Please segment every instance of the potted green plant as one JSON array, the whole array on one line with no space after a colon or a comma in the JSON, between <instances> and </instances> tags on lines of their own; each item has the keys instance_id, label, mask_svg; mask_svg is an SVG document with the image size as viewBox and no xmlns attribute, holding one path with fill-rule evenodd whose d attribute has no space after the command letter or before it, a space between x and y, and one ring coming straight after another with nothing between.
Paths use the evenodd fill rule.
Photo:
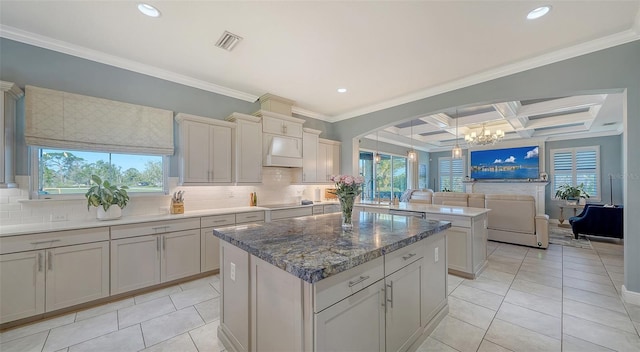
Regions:
<instances>
[{"instance_id":1,"label":"potted green plant","mask_svg":"<svg viewBox=\"0 0 640 352\"><path fill-rule=\"evenodd\" d=\"M557 190L555 194L555 198L564 200L570 204L576 204L580 198L590 198L589 194L584 190L584 184L582 183L577 186L573 186L569 184L565 184L560 186Z\"/></svg>"},{"instance_id":2,"label":"potted green plant","mask_svg":"<svg viewBox=\"0 0 640 352\"><path fill-rule=\"evenodd\" d=\"M118 187L117 185L112 185L109 181L105 180L103 181L98 175L91 175L91 181L92 185L84 196L87 198L87 207L89 210L91 206L97 207L97 218L100 220L107 220L121 218L121 210L126 207L129 200L129 196L126 190L129 187L125 186Z\"/></svg>"}]
</instances>

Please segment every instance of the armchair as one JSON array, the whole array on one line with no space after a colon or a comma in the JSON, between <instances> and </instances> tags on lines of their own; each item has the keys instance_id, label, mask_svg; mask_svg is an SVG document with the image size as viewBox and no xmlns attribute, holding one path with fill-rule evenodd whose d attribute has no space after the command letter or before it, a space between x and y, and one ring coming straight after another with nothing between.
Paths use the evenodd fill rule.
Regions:
<instances>
[{"instance_id":1,"label":"armchair","mask_svg":"<svg viewBox=\"0 0 640 352\"><path fill-rule=\"evenodd\" d=\"M577 240L579 234L619 238L623 238L623 206L609 207L604 207L603 205L591 204L586 204L582 212L578 215L569 219L573 233Z\"/></svg>"}]
</instances>

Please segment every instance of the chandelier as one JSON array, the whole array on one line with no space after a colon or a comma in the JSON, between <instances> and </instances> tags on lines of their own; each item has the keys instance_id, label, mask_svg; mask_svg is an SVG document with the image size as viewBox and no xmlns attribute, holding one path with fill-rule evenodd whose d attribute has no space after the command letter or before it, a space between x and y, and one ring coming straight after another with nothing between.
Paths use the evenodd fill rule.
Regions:
<instances>
[{"instance_id":1,"label":"chandelier","mask_svg":"<svg viewBox=\"0 0 640 352\"><path fill-rule=\"evenodd\" d=\"M472 132L469 134L465 134L465 142L470 146L476 146L491 145L495 144L503 139L505 135L504 131L498 129L495 133L492 134L490 129L486 129L484 123L481 130L477 135L476 132Z\"/></svg>"}]
</instances>

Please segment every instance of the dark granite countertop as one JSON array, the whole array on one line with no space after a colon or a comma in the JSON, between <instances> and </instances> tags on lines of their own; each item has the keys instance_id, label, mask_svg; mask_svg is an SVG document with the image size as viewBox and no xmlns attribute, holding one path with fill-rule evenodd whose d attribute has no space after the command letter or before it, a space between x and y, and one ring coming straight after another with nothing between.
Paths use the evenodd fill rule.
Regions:
<instances>
[{"instance_id":1,"label":"dark granite countertop","mask_svg":"<svg viewBox=\"0 0 640 352\"><path fill-rule=\"evenodd\" d=\"M349 269L406 246L449 228L451 223L443 221L425 220L413 217L354 211L353 220L354 228L350 231L344 231L341 227L341 214L337 213L280 220L258 224L239 225L219 228L214 230L215 236L310 283L314 283L327 277Z\"/></svg>"}]
</instances>

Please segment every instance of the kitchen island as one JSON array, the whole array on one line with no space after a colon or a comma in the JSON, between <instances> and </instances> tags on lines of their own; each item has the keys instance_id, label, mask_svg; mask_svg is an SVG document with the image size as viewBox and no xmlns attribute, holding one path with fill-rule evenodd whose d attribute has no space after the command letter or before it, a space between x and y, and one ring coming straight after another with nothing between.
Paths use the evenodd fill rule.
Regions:
<instances>
[{"instance_id":1,"label":"kitchen island","mask_svg":"<svg viewBox=\"0 0 640 352\"><path fill-rule=\"evenodd\" d=\"M383 205L372 203L359 203L355 205L356 209L387 214L399 214L419 217L434 220L449 221L453 226L446 231L448 242L448 273L471 279L478 277L487 266L487 242L488 238L487 221L487 213L492 210L483 208L400 202L398 205Z\"/></svg>"},{"instance_id":2,"label":"kitchen island","mask_svg":"<svg viewBox=\"0 0 640 352\"><path fill-rule=\"evenodd\" d=\"M354 211L354 230L342 231L340 214L329 214L215 229L213 234L221 239L221 317L218 335L229 351L400 351L414 351L448 312L447 300L446 243L444 231L452 225L448 222L423 220L415 217Z\"/></svg>"}]
</instances>

